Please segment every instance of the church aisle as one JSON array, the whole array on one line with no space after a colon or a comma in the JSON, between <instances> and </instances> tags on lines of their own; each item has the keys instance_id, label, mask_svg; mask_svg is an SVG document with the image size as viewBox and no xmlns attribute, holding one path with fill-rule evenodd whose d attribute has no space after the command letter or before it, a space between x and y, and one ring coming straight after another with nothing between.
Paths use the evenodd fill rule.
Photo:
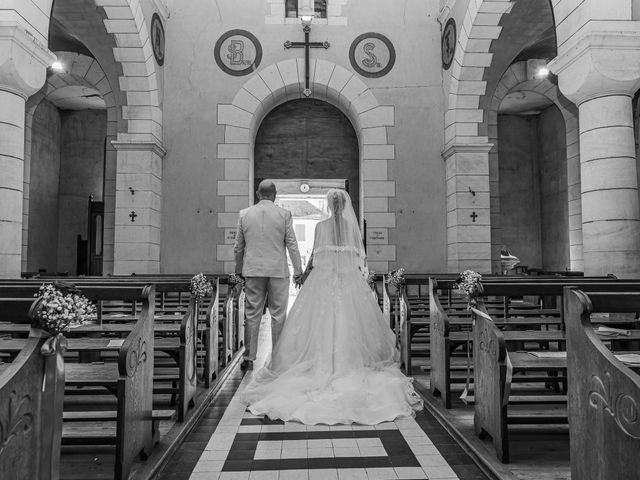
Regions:
<instances>
[{"instance_id":1,"label":"church aisle","mask_svg":"<svg viewBox=\"0 0 640 480\"><path fill-rule=\"evenodd\" d=\"M197 428L191 433L160 476L160 480L299 480L366 480L400 479L461 480L478 480L486 478L469 457L429 413L420 412L415 419L404 419L375 426L353 425L323 426L307 426L292 422L273 421L252 415L241 401L239 393L250 378L249 373L238 383L242 374L238 373L220 396L209 408Z\"/></svg>"}]
</instances>

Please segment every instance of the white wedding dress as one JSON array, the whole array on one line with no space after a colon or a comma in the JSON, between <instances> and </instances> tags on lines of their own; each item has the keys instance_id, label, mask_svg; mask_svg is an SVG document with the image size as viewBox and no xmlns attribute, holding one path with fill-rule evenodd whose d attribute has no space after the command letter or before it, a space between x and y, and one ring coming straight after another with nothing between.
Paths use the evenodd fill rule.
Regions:
<instances>
[{"instance_id":1,"label":"white wedding dress","mask_svg":"<svg viewBox=\"0 0 640 480\"><path fill-rule=\"evenodd\" d=\"M272 419L291 420L309 424L348 424L353 422L370 425L412 415L422 407L422 401L413 389L412 379L405 377L399 369L399 354L395 346L394 335L384 317L366 280L366 267L362 242L347 192L336 190L329 193L331 217L317 225L312 261L313 267L288 315L280 337L265 367L255 372L241 397L254 415L266 415ZM331 200L331 194L343 197Z\"/></svg>"}]
</instances>

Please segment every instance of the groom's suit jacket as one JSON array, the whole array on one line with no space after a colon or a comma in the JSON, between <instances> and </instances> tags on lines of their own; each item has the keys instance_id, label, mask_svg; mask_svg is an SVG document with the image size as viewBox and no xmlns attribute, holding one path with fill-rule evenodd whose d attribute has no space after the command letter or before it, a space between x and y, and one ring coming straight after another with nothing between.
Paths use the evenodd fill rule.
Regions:
<instances>
[{"instance_id":1,"label":"groom's suit jacket","mask_svg":"<svg viewBox=\"0 0 640 480\"><path fill-rule=\"evenodd\" d=\"M260 202L240 212L234 248L236 271L246 277L266 277L289 278L289 270L287 264L286 250L288 250L294 270L294 276L302 273L301 261L294 230L291 212L277 206L269 200L261 200Z\"/></svg>"}]
</instances>

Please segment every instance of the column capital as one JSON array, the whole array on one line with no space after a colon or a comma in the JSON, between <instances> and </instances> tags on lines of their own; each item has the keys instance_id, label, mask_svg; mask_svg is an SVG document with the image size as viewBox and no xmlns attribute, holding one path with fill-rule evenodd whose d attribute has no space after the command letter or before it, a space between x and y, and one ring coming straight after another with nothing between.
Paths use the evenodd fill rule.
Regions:
<instances>
[{"instance_id":1,"label":"column capital","mask_svg":"<svg viewBox=\"0 0 640 480\"><path fill-rule=\"evenodd\" d=\"M124 140L114 140L110 142L117 151L149 151L157 155L161 158L164 158L167 152L162 143L158 141L146 141Z\"/></svg>"},{"instance_id":2,"label":"column capital","mask_svg":"<svg viewBox=\"0 0 640 480\"><path fill-rule=\"evenodd\" d=\"M578 105L594 98L611 95L633 96L640 85L640 21L595 21L591 20L564 45L560 54L550 62L549 69L558 76L560 90L565 96Z\"/></svg>"},{"instance_id":3,"label":"column capital","mask_svg":"<svg viewBox=\"0 0 640 480\"><path fill-rule=\"evenodd\" d=\"M489 153L493 147L493 143L458 143L450 146L445 149L442 153L442 157L445 161L454 155L458 153Z\"/></svg>"},{"instance_id":4,"label":"column capital","mask_svg":"<svg viewBox=\"0 0 640 480\"><path fill-rule=\"evenodd\" d=\"M55 61L56 57L46 46L31 33L16 23L2 23L0 27L0 89L12 92L21 96L25 99L37 92L45 82L47 67Z\"/></svg>"}]
</instances>

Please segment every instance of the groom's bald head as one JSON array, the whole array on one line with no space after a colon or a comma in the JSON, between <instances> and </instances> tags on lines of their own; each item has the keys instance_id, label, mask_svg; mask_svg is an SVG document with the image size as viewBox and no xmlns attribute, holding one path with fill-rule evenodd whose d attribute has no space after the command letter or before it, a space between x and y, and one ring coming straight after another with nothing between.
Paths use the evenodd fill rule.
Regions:
<instances>
[{"instance_id":1,"label":"groom's bald head","mask_svg":"<svg viewBox=\"0 0 640 480\"><path fill-rule=\"evenodd\" d=\"M270 180L266 179L261 181L258 187L257 194L259 200L269 200L274 201L276 197L276 186L274 182Z\"/></svg>"}]
</instances>

